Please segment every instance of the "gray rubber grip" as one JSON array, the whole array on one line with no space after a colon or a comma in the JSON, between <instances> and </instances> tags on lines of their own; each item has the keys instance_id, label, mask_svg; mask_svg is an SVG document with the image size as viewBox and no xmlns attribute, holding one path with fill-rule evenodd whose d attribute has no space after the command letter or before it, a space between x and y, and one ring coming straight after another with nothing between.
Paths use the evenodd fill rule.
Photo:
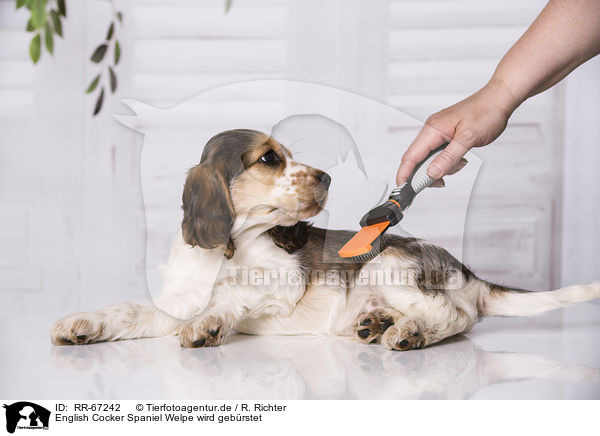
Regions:
<instances>
[{"instance_id":1,"label":"gray rubber grip","mask_svg":"<svg viewBox=\"0 0 600 436\"><path fill-rule=\"evenodd\" d=\"M427 170L432 161L445 149L448 144L446 143L432 151L415 169L408 181L416 195L424 189L432 184L436 179L431 178L427 173Z\"/></svg>"}]
</instances>

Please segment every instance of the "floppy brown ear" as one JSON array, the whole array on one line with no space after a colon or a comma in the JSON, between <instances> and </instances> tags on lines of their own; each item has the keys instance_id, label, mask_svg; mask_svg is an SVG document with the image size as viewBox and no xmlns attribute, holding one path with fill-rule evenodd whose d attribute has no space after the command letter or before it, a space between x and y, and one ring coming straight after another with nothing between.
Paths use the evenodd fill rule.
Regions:
<instances>
[{"instance_id":1,"label":"floppy brown ear","mask_svg":"<svg viewBox=\"0 0 600 436\"><path fill-rule=\"evenodd\" d=\"M226 256L229 258L233 256L233 243L230 238L230 233L232 229L235 215L229 189L229 182L224 175L224 171L220 170L214 165L200 164L190 170L185 183L182 197L184 216L182 223L182 233L184 241L191 246L199 246L206 249L210 249L220 246L226 248Z\"/></svg>"}]
</instances>

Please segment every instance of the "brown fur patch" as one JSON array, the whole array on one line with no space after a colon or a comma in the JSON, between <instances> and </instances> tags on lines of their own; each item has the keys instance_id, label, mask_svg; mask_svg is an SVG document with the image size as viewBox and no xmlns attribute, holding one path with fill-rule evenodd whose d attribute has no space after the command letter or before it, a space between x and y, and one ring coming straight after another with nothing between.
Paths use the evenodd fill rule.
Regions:
<instances>
[{"instance_id":1,"label":"brown fur patch","mask_svg":"<svg viewBox=\"0 0 600 436\"><path fill-rule=\"evenodd\" d=\"M531 292L531 291L518 288L507 287L502 285L490 283L491 282L485 282L489 285L490 291L489 291L491 296L499 296L505 293L526 293Z\"/></svg>"},{"instance_id":2,"label":"brown fur patch","mask_svg":"<svg viewBox=\"0 0 600 436\"><path fill-rule=\"evenodd\" d=\"M274 243L290 252L297 252L305 271L332 271L341 275L343 281L349 285L368 260L357 260L341 258L337 252L355 233L348 231L318 229L305 222L299 222L293 226L287 227L275 227L268 232ZM444 249L423 242L417 239L383 234L382 239L382 253L409 260L416 270L418 288L425 293L445 292L449 276L455 274L462 274L463 279L468 280L475 275Z\"/></svg>"},{"instance_id":3,"label":"brown fur patch","mask_svg":"<svg viewBox=\"0 0 600 436\"><path fill-rule=\"evenodd\" d=\"M308 240L308 230L309 224L305 222L300 222L293 226L277 226L269 230L268 233L276 245L285 250L290 254L298 250L304 246Z\"/></svg>"}]
</instances>

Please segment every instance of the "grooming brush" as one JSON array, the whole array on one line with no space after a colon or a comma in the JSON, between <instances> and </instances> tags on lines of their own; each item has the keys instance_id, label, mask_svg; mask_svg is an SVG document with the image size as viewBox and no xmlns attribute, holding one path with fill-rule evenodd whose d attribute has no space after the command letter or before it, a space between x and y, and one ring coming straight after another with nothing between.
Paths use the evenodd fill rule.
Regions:
<instances>
[{"instance_id":1,"label":"grooming brush","mask_svg":"<svg viewBox=\"0 0 600 436\"><path fill-rule=\"evenodd\" d=\"M383 248L381 242L381 236L390 228L402 220L404 211L411 205L416 195L436 181L427 174L427 168L434 158L445 149L448 144L447 142L429 153L425 159L417 165L406 182L402 185L393 189L387 201L371 210L360 219L361 230L354 235L338 252L341 257L359 261L367 261L379 254Z\"/></svg>"}]
</instances>

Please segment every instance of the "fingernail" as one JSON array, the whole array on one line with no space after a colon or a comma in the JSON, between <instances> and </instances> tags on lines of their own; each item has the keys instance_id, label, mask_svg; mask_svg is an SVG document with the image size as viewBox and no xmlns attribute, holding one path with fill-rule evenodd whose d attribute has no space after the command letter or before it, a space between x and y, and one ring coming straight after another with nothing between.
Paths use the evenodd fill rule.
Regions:
<instances>
[{"instance_id":1,"label":"fingernail","mask_svg":"<svg viewBox=\"0 0 600 436\"><path fill-rule=\"evenodd\" d=\"M428 174L431 178L436 179L438 179L442 177L443 173L443 170L437 165L438 164L432 163L428 169Z\"/></svg>"}]
</instances>

